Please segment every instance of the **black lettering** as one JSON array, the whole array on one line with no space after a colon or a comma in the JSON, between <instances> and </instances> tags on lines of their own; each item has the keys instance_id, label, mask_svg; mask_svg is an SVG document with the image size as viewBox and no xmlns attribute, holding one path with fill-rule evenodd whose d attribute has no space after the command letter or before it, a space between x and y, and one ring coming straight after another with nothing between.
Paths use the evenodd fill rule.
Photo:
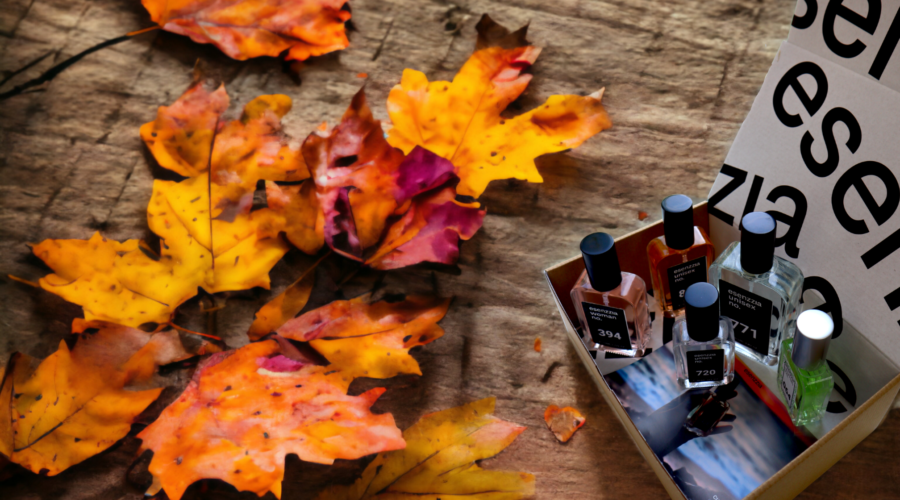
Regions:
<instances>
[{"instance_id":1,"label":"black lettering","mask_svg":"<svg viewBox=\"0 0 900 500\"><path fill-rule=\"evenodd\" d=\"M792 20L791 26L798 29L806 29L812 25L817 15L817 4L816 0L804 0L806 7L806 12L802 17L794 16Z\"/></svg>"},{"instance_id":2,"label":"black lettering","mask_svg":"<svg viewBox=\"0 0 900 500\"><path fill-rule=\"evenodd\" d=\"M806 61L799 63L786 72L776 86L773 97L773 105L776 116L785 126L793 128L802 125L803 121L799 115L791 114L786 111L783 104L783 99L788 87L792 88L808 113L812 116L820 109L826 98L828 87L827 78L823 70L815 63ZM815 79L817 87L815 94L811 99L797 78L805 74L811 75Z\"/></svg>"},{"instance_id":3,"label":"black lettering","mask_svg":"<svg viewBox=\"0 0 900 500\"><path fill-rule=\"evenodd\" d=\"M755 210L756 206L762 187L764 180L761 176L755 175L751 185L751 188L743 210L742 217ZM739 224L739 228L742 228L742 224Z\"/></svg>"},{"instance_id":4,"label":"black lettering","mask_svg":"<svg viewBox=\"0 0 900 500\"><path fill-rule=\"evenodd\" d=\"M857 56L865 50L866 45L858 39L849 44L842 43L835 36L834 27L837 17L842 18L870 35L875 33L881 13L881 0L867 0L868 10L866 17L861 16L843 5L843 0L830 0L825 9L822 28L824 41L830 50L835 54L844 58L852 58Z\"/></svg>"},{"instance_id":5,"label":"black lettering","mask_svg":"<svg viewBox=\"0 0 900 500\"><path fill-rule=\"evenodd\" d=\"M886 35L869 71L869 74L876 79L880 79L900 39L900 10L899 9Z\"/></svg>"},{"instance_id":6,"label":"black lettering","mask_svg":"<svg viewBox=\"0 0 900 500\"><path fill-rule=\"evenodd\" d=\"M799 257L799 249L797 244L800 233L808 208L808 204L806 199L802 192L795 188L787 185L783 185L775 188L768 195L767 200L774 203L779 199L783 197L790 198L793 202L795 207L793 215L789 216L778 211L772 210L767 211L775 220L787 225L788 229L784 235L776 238L775 245L778 246L784 245L786 254L795 259Z\"/></svg>"},{"instance_id":7,"label":"black lettering","mask_svg":"<svg viewBox=\"0 0 900 500\"><path fill-rule=\"evenodd\" d=\"M887 304L891 311L895 310L900 308L900 287L884 297Z\"/></svg>"},{"instance_id":8,"label":"black lettering","mask_svg":"<svg viewBox=\"0 0 900 500\"><path fill-rule=\"evenodd\" d=\"M872 161L865 161L854 166L841 176L835 186L832 197L833 210L840 224L848 231L853 234L867 234L869 230L865 222L861 220L854 219L848 214L844 203L846 194L850 189L854 187L879 226L888 220L894 213L900 204L900 185L889 168L880 163ZM872 195L862 179L868 176L874 176L881 180L887 191L887 195L883 203L879 204Z\"/></svg>"},{"instance_id":9,"label":"black lettering","mask_svg":"<svg viewBox=\"0 0 900 500\"><path fill-rule=\"evenodd\" d=\"M857 395L854 387L852 383L845 373L834 363L830 360L826 360L834 375L838 379L844 384L843 389L839 384L835 383L834 390L843 397L855 408L857 401ZM843 413L848 410L840 401L829 401L827 408L827 412L832 413Z\"/></svg>"},{"instance_id":10,"label":"black lettering","mask_svg":"<svg viewBox=\"0 0 900 500\"><path fill-rule=\"evenodd\" d=\"M709 197L707 208L708 214L717 218L729 225L733 225L734 221L734 217L714 207L720 202L733 192L745 182L747 176L747 172L724 163L719 173L733 178L718 191Z\"/></svg>"},{"instance_id":11,"label":"black lettering","mask_svg":"<svg viewBox=\"0 0 900 500\"><path fill-rule=\"evenodd\" d=\"M833 339L838 338L842 334L843 325L842 306L838 295L835 289L826 279L816 276L812 276L804 278L803 289L804 295L807 290L815 290L823 299L824 303L814 309L816 309L831 315L834 323ZM801 294L801 303L805 302Z\"/></svg>"},{"instance_id":12,"label":"black lettering","mask_svg":"<svg viewBox=\"0 0 900 500\"><path fill-rule=\"evenodd\" d=\"M862 259L868 270L871 268L899 249L900 249L900 230L897 230L864 254L862 255Z\"/></svg>"},{"instance_id":13,"label":"black lettering","mask_svg":"<svg viewBox=\"0 0 900 500\"><path fill-rule=\"evenodd\" d=\"M800 146L802 159L810 171L818 177L826 177L830 175L837 169L839 162L839 152L833 129L834 125L839 122L843 123L849 130L849 137L846 144L851 153L855 153L860 146L862 134L860 126L852 113L843 108L833 108L825 115L822 125L823 138L827 151L827 156L824 162L820 163L816 161L812 153L813 136L808 130L802 138Z\"/></svg>"}]
</instances>

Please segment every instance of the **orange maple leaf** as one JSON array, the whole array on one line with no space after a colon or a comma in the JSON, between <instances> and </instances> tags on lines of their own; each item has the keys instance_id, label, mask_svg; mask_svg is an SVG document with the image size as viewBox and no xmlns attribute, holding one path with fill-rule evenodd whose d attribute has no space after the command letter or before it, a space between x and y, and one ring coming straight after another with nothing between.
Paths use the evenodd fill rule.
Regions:
<instances>
[{"instance_id":1,"label":"orange maple leaf","mask_svg":"<svg viewBox=\"0 0 900 500\"><path fill-rule=\"evenodd\" d=\"M422 375L419 365L409 353L410 348L429 343L441 337L445 331L436 324L445 316L451 300L412 296L399 301L372 301L371 295L367 294L350 300L336 301L288 321L277 330L279 335L294 340L307 342L336 368L354 377L389 378L402 373Z\"/></svg>"},{"instance_id":2,"label":"orange maple leaf","mask_svg":"<svg viewBox=\"0 0 900 500\"><path fill-rule=\"evenodd\" d=\"M313 365L287 358L275 340L252 343L237 350L212 355L198 368L190 384L178 399L163 411L162 415L137 436L143 440L143 448L154 452L149 468L155 483L147 493L153 495L162 488L171 500L179 500L188 486L201 479L221 479L241 490L251 491L261 496L269 491L280 498L286 455L294 453L303 461L330 464L336 459L355 459L373 453L403 448L405 443L390 414L373 414L369 409L386 389L372 389L358 396L347 396L346 389L352 378L332 368Z\"/></svg>"},{"instance_id":3,"label":"orange maple leaf","mask_svg":"<svg viewBox=\"0 0 900 500\"><path fill-rule=\"evenodd\" d=\"M610 127L611 123L601 102L603 90L585 97L570 95L552 95L543 105L519 116L504 118L500 113L527 88L532 76L521 72L533 64L542 49L530 46L508 48L508 36L501 45L477 50L462 67L452 82L440 81L429 82L423 73L410 69L404 70L400 84L391 90L388 100L388 110L393 126L388 132L388 142L408 153L419 145L451 161L461 179L457 189L459 194L478 198L492 180L511 178L543 182L534 162L535 157L576 147L595 134ZM483 20L479 25L480 37L499 26L492 22L486 24ZM479 46L488 45L479 40Z\"/></svg>"},{"instance_id":4,"label":"orange maple leaf","mask_svg":"<svg viewBox=\"0 0 900 500\"><path fill-rule=\"evenodd\" d=\"M347 47L349 42L346 36L344 23L352 17L349 10L342 9L347 0L141 0L153 20L167 31L188 36L194 41L200 43L212 43L230 57L240 60L262 56L276 56L287 50L287 59L303 60Z\"/></svg>"},{"instance_id":5,"label":"orange maple leaf","mask_svg":"<svg viewBox=\"0 0 900 500\"><path fill-rule=\"evenodd\" d=\"M27 355L15 353L8 362L0 393L0 452L11 460L36 473L43 471L52 476L108 448L128 433L135 418L155 400L162 389L128 390L132 384L148 380L158 366L188 357L175 330L151 334L132 328L100 322L75 321L73 332L81 333L72 349L62 340L56 352L37 364Z\"/></svg>"},{"instance_id":6,"label":"orange maple leaf","mask_svg":"<svg viewBox=\"0 0 900 500\"><path fill-rule=\"evenodd\" d=\"M567 407L561 408L556 405L551 405L546 408L544 415L544 419L548 427L557 439L561 442L566 442L573 436L576 431L584 425L586 419L578 410L572 407Z\"/></svg>"},{"instance_id":7,"label":"orange maple leaf","mask_svg":"<svg viewBox=\"0 0 900 500\"><path fill-rule=\"evenodd\" d=\"M348 486L331 486L317 496L317 500L416 499L464 498L517 500L534 496L535 476L523 472L486 470L479 467L478 462L496 455L509 446L526 428L493 416L495 399L491 397L453 408L425 415L403 433L406 449L381 453L370 463L356 482Z\"/></svg>"}]
</instances>

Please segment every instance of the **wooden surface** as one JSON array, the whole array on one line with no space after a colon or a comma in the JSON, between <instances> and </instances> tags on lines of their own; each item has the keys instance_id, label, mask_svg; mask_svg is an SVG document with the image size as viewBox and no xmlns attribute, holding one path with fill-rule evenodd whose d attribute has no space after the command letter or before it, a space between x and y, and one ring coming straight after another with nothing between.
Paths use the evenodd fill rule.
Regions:
<instances>
[{"instance_id":1,"label":"wooden surface","mask_svg":"<svg viewBox=\"0 0 900 500\"><path fill-rule=\"evenodd\" d=\"M485 11L511 28L530 22L531 40L545 49L534 67L534 81L518 105L527 110L553 93L589 93L603 86L614 127L572 152L544 158L539 162L545 183L494 182L482 198L489 211L482 231L463 246L458 273L423 266L386 274L362 272L340 290L333 284L353 270L334 262L320 269L315 304L364 292L382 277L387 292L433 292L457 298L443 324L447 335L416 353L425 375L393 378L375 409L392 412L403 429L426 413L495 394L498 416L528 425L529 429L503 453L483 464L486 468L529 471L537 476L538 498L662 498L664 491L588 378L567 339L540 270L577 253L577 243L584 234L602 229L618 236L659 218L658 199L678 191L703 200L782 40L786 37L794 1L526 0L491 1L353 0L351 46L345 51L306 63L295 76L285 72L280 60L266 58L245 62L232 61L215 49L169 33L155 32L93 54L38 91L0 102L0 271L35 280L48 271L24 244L48 238L87 238L98 229L110 238L153 238L144 219L153 177L164 175L138 139L138 125L154 118L158 106L171 103L189 85L193 63L202 57L213 75L226 83L235 110L256 95L283 92L296 101L286 120L288 132L299 142L324 119L335 124L368 73L367 89L376 117L386 119L384 99L406 66L424 71L432 79L451 79L474 46L474 24ZM0 69L4 76L50 50L53 55L7 83L3 90L40 73L53 63L99 42L151 24L137 0L2 0L0 7ZM1 498L140 499L141 464L127 473L139 443L130 437L112 449L50 479L20 472L0 484ZM893 410L880 428L801 495L803 499L900 499L900 410ZM0 277L0 359L17 350L42 358L52 352L81 309L51 295ZM292 456L287 467L284 498L310 498L328 481L349 482L359 472L364 462L339 462L333 467L304 464ZM259 290L232 296L217 317L218 330L232 347L242 345L255 310L271 293ZM558 444L543 424L542 411L550 403L579 407L588 422L567 445ZM293 280L309 260L293 251L272 273L275 292ZM205 328L196 299L184 306L177 320L186 327ZM174 373L160 404L174 399L190 373ZM206 497L239 497L223 485L210 484ZM352 387L354 394L376 384L361 380ZM535 337L543 338L543 353L532 351ZM638 211L650 212L650 220L638 221ZM198 486L185 498L204 496Z\"/></svg>"}]
</instances>

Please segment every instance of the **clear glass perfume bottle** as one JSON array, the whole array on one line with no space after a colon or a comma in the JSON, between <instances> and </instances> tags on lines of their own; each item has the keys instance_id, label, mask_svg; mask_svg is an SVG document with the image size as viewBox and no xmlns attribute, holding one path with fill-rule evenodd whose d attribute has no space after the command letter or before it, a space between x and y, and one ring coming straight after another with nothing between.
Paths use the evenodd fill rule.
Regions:
<instances>
[{"instance_id":1,"label":"clear glass perfume bottle","mask_svg":"<svg viewBox=\"0 0 900 500\"><path fill-rule=\"evenodd\" d=\"M673 329L673 339L677 382L686 389L706 387L713 387L730 383L734 377L734 356L735 342L731 321L720 316L719 296L716 288L708 283L695 283L688 288L685 294L685 314L677 319Z\"/></svg>"},{"instance_id":2,"label":"clear glass perfume bottle","mask_svg":"<svg viewBox=\"0 0 900 500\"><path fill-rule=\"evenodd\" d=\"M713 263L709 271L709 281L719 290L721 314L731 320L739 352L768 365L773 365L777 362L782 340L792 336L799 307L803 284L803 274L797 266L774 255L776 222L769 214L761 212L751 212L742 219L741 241L732 243Z\"/></svg>"},{"instance_id":3,"label":"clear glass perfume bottle","mask_svg":"<svg viewBox=\"0 0 900 500\"><path fill-rule=\"evenodd\" d=\"M648 244L647 251L654 294L664 313L681 311L684 307L684 294L688 287L695 283L707 281L707 272L715 257L715 249L704 230L693 224L693 205L691 199L684 195L673 195L662 200L664 236L656 238Z\"/></svg>"},{"instance_id":4,"label":"clear glass perfume bottle","mask_svg":"<svg viewBox=\"0 0 900 500\"><path fill-rule=\"evenodd\" d=\"M570 293L582 330L590 334L598 349L626 356L642 356L650 343L651 329L645 282L639 276L626 272L621 272L613 238L605 233L594 233L584 238L580 244L586 269Z\"/></svg>"},{"instance_id":5,"label":"clear glass perfume bottle","mask_svg":"<svg viewBox=\"0 0 900 500\"><path fill-rule=\"evenodd\" d=\"M806 425L818 421L826 411L829 398L834 387L833 376L825 357L834 328L833 320L824 312L817 310L809 310L801 313L797 321L797 328L794 338L783 340L777 377L786 406L793 422L797 425Z\"/></svg>"}]
</instances>

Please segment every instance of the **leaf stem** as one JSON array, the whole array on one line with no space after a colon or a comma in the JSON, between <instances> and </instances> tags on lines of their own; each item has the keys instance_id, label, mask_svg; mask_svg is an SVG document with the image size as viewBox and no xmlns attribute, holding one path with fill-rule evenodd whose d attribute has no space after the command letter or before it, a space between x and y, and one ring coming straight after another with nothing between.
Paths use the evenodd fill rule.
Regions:
<instances>
[{"instance_id":1,"label":"leaf stem","mask_svg":"<svg viewBox=\"0 0 900 500\"><path fill-rule=\"evenodd\" d=\"M154 30L159 29L159 25L142 30L135 31L119 37L104 41L85 50L57 64L46 71L38 77L17 86L6 92L0 93L0 102L14 96L18 95L31 88L53 80L57 76L62 72L86 56L101 49L126 41L135 36ZM2 82L0 84L4 83L11 77L37 64L51 53L51 51L38 59L27 64L15 72Z\"/></svg>"},{"instance_id":2,"label":"leaf stem","mask_svg":"<svg viewBox=\"0 0 900 500\"><path fill-rule=\"evenodd\" d=\"M167 325L179 331L183 332L213 339L219 341L223 340L219 337L212 335L198 332L184 328L177 325L170 321Z\"/></svg>"}]
</instances>

